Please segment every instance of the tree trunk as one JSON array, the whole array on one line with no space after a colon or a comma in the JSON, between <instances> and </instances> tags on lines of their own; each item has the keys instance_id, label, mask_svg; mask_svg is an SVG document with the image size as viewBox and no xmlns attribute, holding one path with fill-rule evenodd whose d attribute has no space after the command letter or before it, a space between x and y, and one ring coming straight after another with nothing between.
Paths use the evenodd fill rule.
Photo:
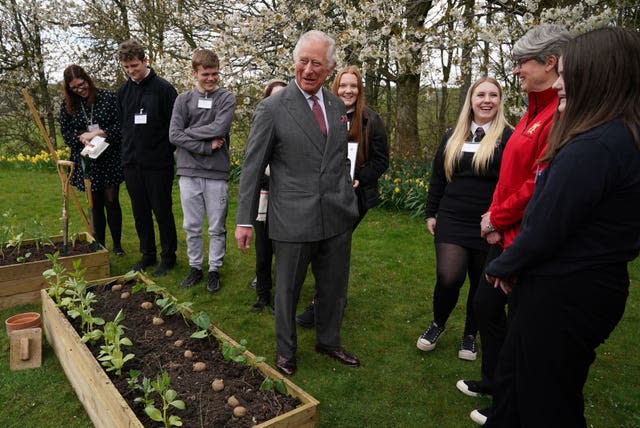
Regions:
<instances>
[{"instance_id":1,"label":"tree trunk","mask_svg":"<svg viewBox=\"0 0 640 428\"><path fill-rule=\"evenodd\" d=\"M464 8L463 16L465 32L463 39L461 56L460 61L460 66L462 83L459 94L459 110L461 109L464 103L467 91L471 85L472 75L472 53L476 38L471 35L475 34L474 19L474 0L465 0L463 4Z\"/></svg>"},{"instance_id":2,"label":"tree trunk","mask_svg":"<svg viewBox=\"0 0 640 428\"><path fill-rule=\"evenodd\" d=\"M403 74L398 77L397 84L397 114L396 118L397 124L397 129L396 146L401 157L420 157L420 149L417 121L417 107L420 82L420 74Z\"/></svg>"},{"instance_id":3,"label":"tree trunk","mask_svg":"<svg viewBox=\"0 0 640 428\"><path fill-rule=\"evenodd\" d=\"M55 147L56 137L56 124L54 108L51 96L49 92L48 81L45 71L42 50L41 30L38 19L34 19L34 23L35 27L32 35L33 39L33 46L38 88L40 95L40 110L44 112L49 137Z\"/></svg>"}]
</instances>

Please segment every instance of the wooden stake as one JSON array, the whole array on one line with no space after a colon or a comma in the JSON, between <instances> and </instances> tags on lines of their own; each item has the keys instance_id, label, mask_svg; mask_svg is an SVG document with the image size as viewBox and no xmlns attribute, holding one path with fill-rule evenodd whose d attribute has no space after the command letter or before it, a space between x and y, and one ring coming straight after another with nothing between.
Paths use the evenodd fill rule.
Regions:
<instances>
[{"instance_id":1,"label":"wooden stake","mask_svg":"<svg viewBox=\"0 0 640 428\"><path fill-rule=\"evenodd\" d=\"M56 166L59 159L54 146L43 124L32 99L27 89L23 87L22 92L23 96L44 140L51 156L56 164ZM75 205L87 231L92 235L94 234L92 227L81 205L74 188L70 187L69 193ZM59 168L56 168L63 187L67 179L66 173Z\"/></svg>"}]
</instances>

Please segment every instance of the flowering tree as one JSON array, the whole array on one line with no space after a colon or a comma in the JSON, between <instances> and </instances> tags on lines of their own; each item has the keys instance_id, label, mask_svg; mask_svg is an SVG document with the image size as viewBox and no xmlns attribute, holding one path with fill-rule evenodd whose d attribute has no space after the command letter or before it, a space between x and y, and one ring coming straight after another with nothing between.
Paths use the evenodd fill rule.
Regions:
<instances>
[{"instance_id":1,"label":"flowering tree","mask_svg":"<svg viewBox=\"0 0 640 428\"><path fill-rule=\"evenodd\" d=\"M523 105L517 82L512 75L510 53L513 43L530 27L542 22L560 22L577 32L598 26L616 24L638 29L640 9L637 1L552 0L430 0L247 0L238 3L218 0L51 0L43 3L35 0L1 0L2 24L2 46L0 52L3 90L22 84L42 94L37 100L51 119L52 103L46 100L46 83L71 61L81 64L105 87L114 88L125 79L114 56L118 43L128 38L136 38L147 47L152 66L181 91L190 86L189 61L192 51L199 46L216 50L221 59L222 84L237 94L239 103L234 133L242 138L250 123L250 117L262 93L264 83L273 78L289 79L292 74L292 51L299 34L310 29L320 29L332 35L337 42L339 65L359 65L365 77L367 101L384 119L389 130L394 154L422 158L431 153L444 129L453 124L466 89L471 81L483 74L493 75L505 84L512 120L520 116Z\"/></svg>"}]
</instances>

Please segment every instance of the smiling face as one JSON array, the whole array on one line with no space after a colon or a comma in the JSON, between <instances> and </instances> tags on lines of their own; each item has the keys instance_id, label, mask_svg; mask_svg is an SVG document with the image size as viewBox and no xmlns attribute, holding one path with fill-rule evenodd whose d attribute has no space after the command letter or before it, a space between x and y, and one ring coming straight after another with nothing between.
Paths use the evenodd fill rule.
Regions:
<instances>
[{"instance_id":1,"label":"smiling face","mask_svg":"<svg viewBox=\"0 0 640 428\"><path fill-rule=\"evenodd\" d=\"M301 89L310 94L316 94L334 68L329 66L327 57L329 46L324 40L311 38L301 42L295 61L295 78L297 83Z\"/></svg>"},{"instance_id":2,"label":"smiling face","mask_svg":"<svg viewBox=\"0 0 640 428\"><path fill-rule=\"evenodd\" d=\"M125 71L128 76L133 80L137 82L141 81L146 76L147 72L148 59L146 57L142 60L135 58L130 60L122 60L121 64Z\"/></svg>"},{"instance_id":3,"label":"smiling face","mask_svg":"<svg viewBox=\"0 0 640 428\"><path fill-rule=\"evenodd\" d=\"M564 80L563 60L561 56L558 63L558 71L559 75L558 77L552 86L558 93L559 103L558 102L557 110L562 113L565 109L566 105L566 96Z\"/></svg>"},{"instance_id":4,"label":"smiling face","mask_svg":"<svg viewBox=\"0 0 640 428\"><path fill-rule=\"evenodd\" d=\"M198 88L202 92L212 92L217 88L217 84L219 80L219 69L216 67L204 67L200 65L196 70L192 70L192 76L196 79Z\"/></svg>"},{"instance_id":5,"label":"smiling face","mask_svg":"<svg viewBox=\"0 0 640 428\"><path fill-rule=\"evenodd\" d=\"M472 93L471 98L471 105L473 113L473 121L479 125L483 125L492 121L496 116L501 99L499 87L490 82L486 81L479 84Z\"/></svg>"},{"instance_id":6,"label":"smiling face","mask_svg":"<svg viewBox=\"0 0 640 428\"><path fill-rule=\"evenodd\" d=\"M555 70L557 60L555 56L550 56L542 63L533 57L525 57L517 59L513 74L519 78L519 82L522 90L527 93L532 92L540 92L548 89L558 76Z\"/></svg>"},{"instance_id":7,"label":"smiling face","mask_svg":"<svg viewBox=\"0 0 640 428\"><path fill-rule=\"evenodd\" d=\"M351 73L344 73L341 77L337 92L338 97L342 99L344 103L347 110L354 108L358 98L359 90L358 80L357 76Z\"/></svg>"},{"instance_id":8,"label":"smiling face","mask_svg":"<svg viewBox=\"0 0 640 428\"><path fill-rule=\"evenodd\" d=\"M79 96L83 98L88 97L89 93L89 85L87 81L83 79L77 77L69 82L68 86L70 90Z\"/></svg>"}]
</instances>

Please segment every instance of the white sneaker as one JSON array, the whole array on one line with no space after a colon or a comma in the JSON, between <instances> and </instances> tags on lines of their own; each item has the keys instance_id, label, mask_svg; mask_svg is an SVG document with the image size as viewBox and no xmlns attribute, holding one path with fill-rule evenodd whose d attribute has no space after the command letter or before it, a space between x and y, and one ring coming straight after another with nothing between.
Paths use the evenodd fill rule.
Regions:
<instances>
[{"instance_id":1,"label":"white sneaker","mask_svg":"<svg viewBox=\"0 0 640 428\"><path fill-rule=\"evenodd\" d=\"M487 414L489 413L489 409L475 409L477 410L473 410L470 414L470 418L476 423L480 425L484 425L486 423L487 419Z\"/></svg>"}]
</instances>

